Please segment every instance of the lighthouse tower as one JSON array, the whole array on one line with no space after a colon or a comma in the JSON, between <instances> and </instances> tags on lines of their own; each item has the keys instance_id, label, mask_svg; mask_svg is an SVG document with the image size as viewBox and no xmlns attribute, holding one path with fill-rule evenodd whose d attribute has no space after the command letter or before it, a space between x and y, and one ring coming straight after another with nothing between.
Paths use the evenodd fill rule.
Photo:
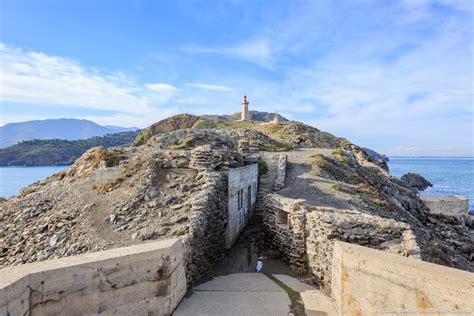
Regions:
<instances>
[{"instance_id":1,"label":"lighthouse tower","mask_svg":"<svg viewBox=\"0 0 474 316\"><path fill-rule=\"evenodd\" d=\"M247 98L244 94L244 96L243 100L241 104L242 104L242 108L241 119L242 121L246 121L249 120L249 116L248 109L249 101L248 103Z\"/></svg>"}]
</instances>

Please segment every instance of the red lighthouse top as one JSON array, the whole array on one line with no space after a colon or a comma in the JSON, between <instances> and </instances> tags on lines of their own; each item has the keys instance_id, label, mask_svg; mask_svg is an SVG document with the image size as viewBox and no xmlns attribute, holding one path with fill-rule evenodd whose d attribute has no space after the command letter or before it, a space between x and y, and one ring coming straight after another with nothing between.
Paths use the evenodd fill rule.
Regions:
<instances>
[{"instance_id":1,"label":"red lighthouse top","mask_svg":"<svg viewBox=\"0 0 474 316\"><path fill-rule=\"evenodd\" d=\"M248 96L244 95L243 102L246 103L247 101L247 97Z\"/></svg>"}]
</instances>

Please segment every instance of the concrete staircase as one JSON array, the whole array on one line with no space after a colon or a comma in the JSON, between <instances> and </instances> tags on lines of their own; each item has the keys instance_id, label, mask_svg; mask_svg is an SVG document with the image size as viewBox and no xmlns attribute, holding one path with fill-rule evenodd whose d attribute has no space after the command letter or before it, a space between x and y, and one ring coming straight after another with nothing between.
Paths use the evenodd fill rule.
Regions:
<instances>
[{"instance_id":1,"label":"concrete staircase","mask_svg":"<svg viewBox=\"0 0 474 316\"><path fill-rule=\"evenodd\" d=\"M267 173L259 177L259 182L257 196L255 211L254 215L260 218L263 214L264 208L264 199L265 195L275 192L274 191L275 180L277 175L277 170L279 155L278 153L266 153L260 157L266 162L268 169Z\"/></svg>"}]
</instances>

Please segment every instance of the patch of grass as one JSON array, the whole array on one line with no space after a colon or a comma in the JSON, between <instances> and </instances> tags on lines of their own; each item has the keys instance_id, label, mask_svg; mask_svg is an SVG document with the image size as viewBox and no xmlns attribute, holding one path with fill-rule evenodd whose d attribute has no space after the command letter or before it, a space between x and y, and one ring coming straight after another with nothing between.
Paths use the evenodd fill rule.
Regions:
<instances>
[{"instance_id":1,"label":"patch of grass","mask_svg":"<svg viewBox=\"0 0 474 316\"><path fill-rule=\"evenodd\" d=\"M211 119L202 118L196 122L193 126L193 128L204 129L214 129L219 128L226 129L249 128L253 128L255 125L255 123L251 121L229 120L227 120Z\"/></svg>"},{"instance_id":2,"label":"patch of grass","mask_svg":"<svg viewBox=\"0 0 474 316\"><path fill-rule=\"evenodd\" d=\"M323 154L318 153L310 156L310 164L314 166L320 167L322 168L327 165L327 163L326 159Z\"/></svg>"},{"instance_id":3,"label":"patch of grass","mask_svg":"<svg viewBox=\"0 0 474 316\"><path fill-rule=\"evenodd\" d=\"M332 151L332 154L335 160L339 161L339 162L348 164L351 162L350 159L345 156L345 153L343 148L339 147Z\"/></svg>"},{"instance_id":4,"label":"patch of grass","mask_svg":"<svg viewBox=\"0 0 474 316\"><path fill-rule=\"evenodd\" d=\"M260 149L263 151L274 152L284 152L292 150L293 148L292 146L287 144L278 143L276 144L262 144Z\"/></svg>"},{"instance_id":5,"label":"patch of grass","mask_svg":"<svg viewBox=\"0 0 474 316\"><path fill-rule=\"evenodd\" d=\"M121 182L122 182L123 178L120 177L110 182L103 184L94 184L93 188L99 193L101 193L105 192L110 189L113 188Z\"/></svg>"},{"instance_id":6,"label":"patch of grass","mask_svg":"<svg viewBox=\"0 0 474 316\"><path fill-rule=\"evenodd\" d=\"M151 137L151 130L148 128L146 128L139 133L133 142L133 145L137 146L142 145Z\"/></svg>"},{"instance_id":7,"label":"patch of grass","mask_svg":"<svg viewBox=\"0 0 474 316\"><path fill-rule=\"evenodd\" d=\"M272 280L279 286L287 293L289 297L292 302L299 299L300 297L299 293L295 291L277 278L273 277Z\"/></svg>"},{"instance_id":8,"label":"patch of grass","mask_svg":"<svg viewBox=\"0 0 474 316\"><path fill-rule=\"evenodd\" d=\"M280 137L282 136L280 132L281 132L283 125L281 124L267 124L269 125L264 125L259 128L262 132L268 136L272 137L275 136Z\"/></svg>"},{"instance_id":9,"label":"patch of grass","mask_svg":"<svg viewBox=\"0 0 474 316\"><path fill-rule=\"evenodd\" d=\"M193 125L193 128L202 129L213 129L218 127L218 120L213 120L209 119L201 118Z\"/></svg>"},{"instance_id":10,"label":"patch of grass","mask_svg":"<svg viewBox=\"0 0 474 316\"><path fill-rule=\"evenodd\" d=\"M268 172L268 168L267 164L263 159L259 158L258 159L257 161L258 165L259 175L263 175L267 173Z\"/></svg>"},{"instance_id":11,"label":"patch of grass","mask_svg":"<svg viewBox=\"0 0 474 316\"><path fill-rule=\"evenodd\" d=\"M332 185L331 183L331 188L338 191L342 191L342 187L341 184L337 183L333 183Z\"/></svg>"},{"instance_id":12,"label":"patch of grass","mask_svg":"<svg viewBox=\"0 0 474 316\"><path fill-rule=\"evenodd\" d=\"M34 192L36 192L36 189L28 188L24 188L26 189L22 189L20 195L18 196L23 197L24 197Z\"/></svg>"},{"instance_id":13,"label":"patch of grass","mask_svg":"<svg viewBox=\"0 0 474 316\"><path fill-rule=\"evenodd\" d=\"M168 147L171 149L178 150L182 150L194 147L195 143L194 145L195 139L191 136L192 137L187 136L189 137L184 138L180 143L171 145Z\"/></svg>"}]
</instances>

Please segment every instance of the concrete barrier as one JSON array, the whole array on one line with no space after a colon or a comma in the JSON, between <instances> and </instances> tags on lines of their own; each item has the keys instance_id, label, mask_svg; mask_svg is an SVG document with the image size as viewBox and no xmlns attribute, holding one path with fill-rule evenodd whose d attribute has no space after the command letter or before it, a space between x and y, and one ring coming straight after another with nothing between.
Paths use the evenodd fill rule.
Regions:
<instances>
[{"instance_id":1,"label":"concrete barrier","mask_svg":"<svg viewBox=\"0 0 474 316\"><path fill-rule=\"evenodd\" d=\"M115 166L117 167L112 167L100 168L95 171L95 176L94 178L96 185L104 185L113 182L121 177L123 173L123 167L121 166Z\"/></svg>"},{"instance_id":2,"label":"concrete barrier","mask_svg":"<svg viewBox=\"0 0 474 316\"><path fill-rule=\"evenodd\" d=\"M0 270L0 315L91 315L106 314L129 315L169 315L178 304L186 292L186 282L182 243L178 238L122 248L11 267Z\"/></svg>"},{"instance_id":3,"label":"concrete barrier","mask_svg":"<svg viewBox=\"0 0 474 316\"><path fill-rule=\"evenodd\" d=\"M420 196L420 198L426 205L429 209L431 213L436 214L441 214L449 216L453 216L457 217L461 216L468 217L469 200L463 196L455 195L447 195L445 196Z\"/></svg>"},{"instance_id":4,"label":"concrete barrier","mask_svg":"<svg viewBox=\"0 0 474 316\"><path fill-rule=\"evenodd\" d=\"M474 273L464 271L413 259L365 247L337 241L334 246L331 290L339 315L378 315L382 314L393 315L407 314L414 315L445 315L449 314L464 315L474 313L474 302L472 294L474 293Z\"/></svg>"}]
</instances>

